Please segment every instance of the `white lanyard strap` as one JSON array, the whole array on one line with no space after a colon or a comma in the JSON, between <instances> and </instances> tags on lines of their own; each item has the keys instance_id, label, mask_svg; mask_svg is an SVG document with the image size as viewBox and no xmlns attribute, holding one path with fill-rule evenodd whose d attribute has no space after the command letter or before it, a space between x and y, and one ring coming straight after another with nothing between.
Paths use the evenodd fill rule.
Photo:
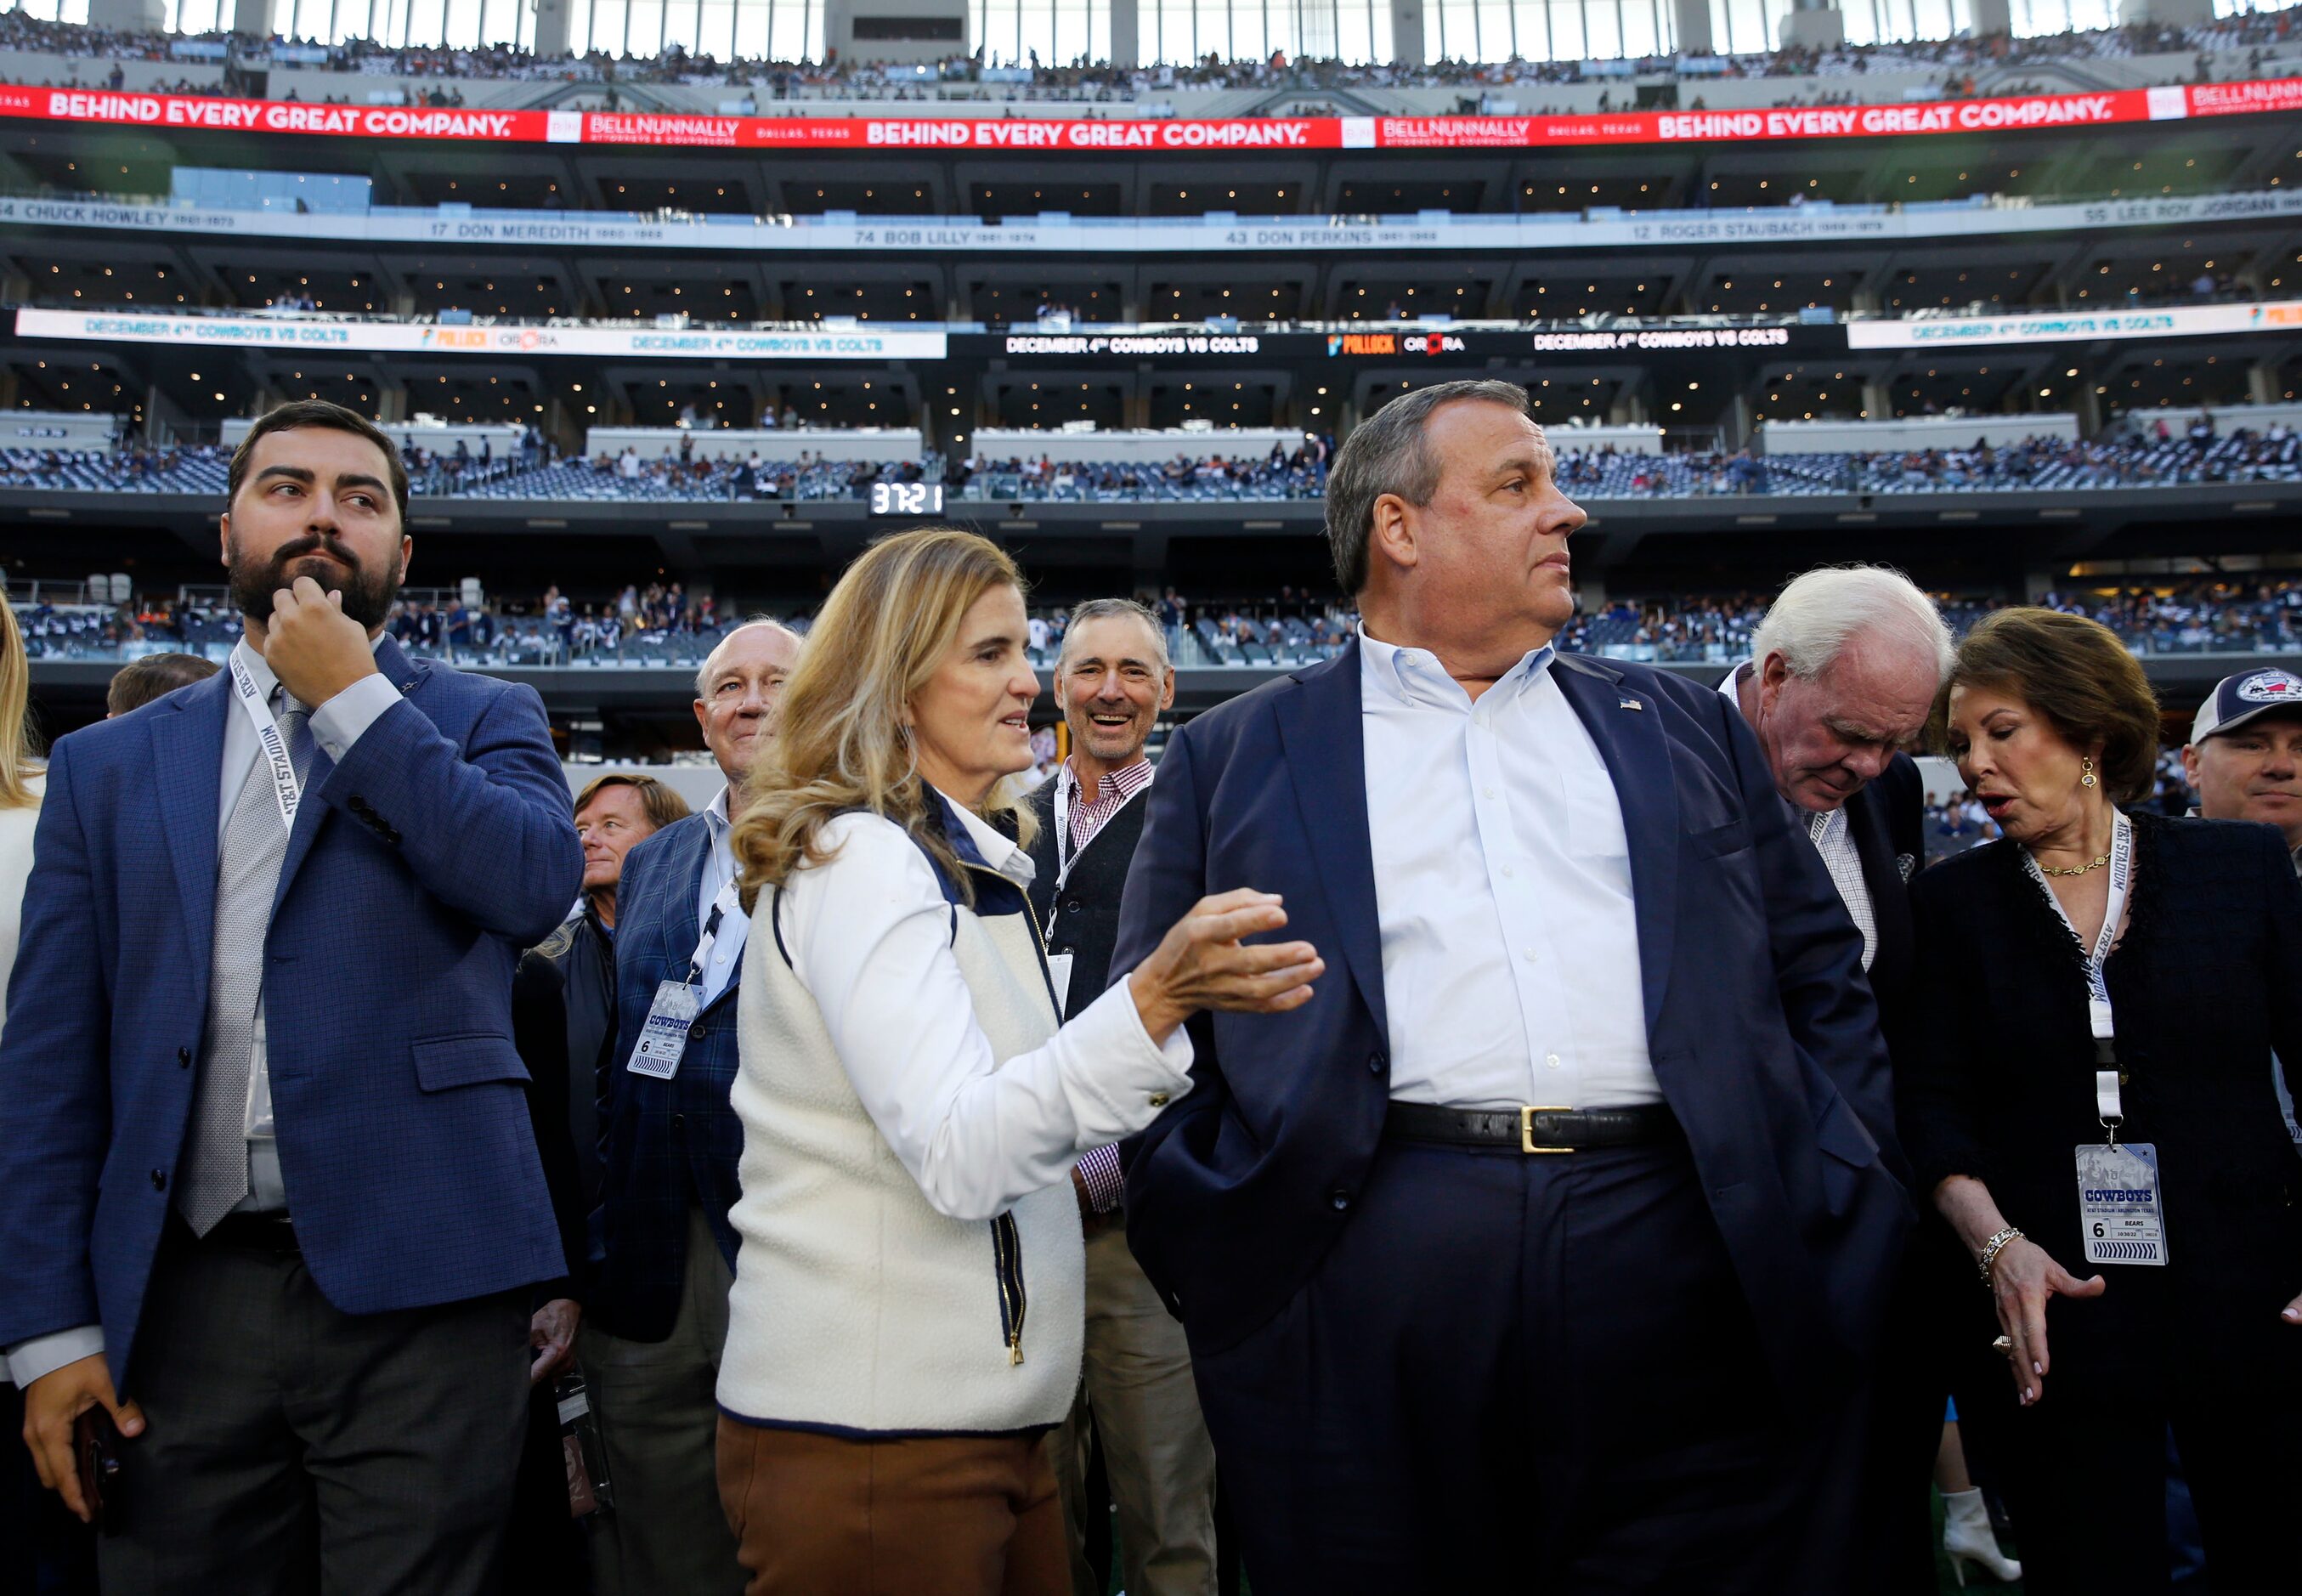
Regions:
<instances>
[{"instance_id":1,"label":"white lanyard strap","mask_svg":"<svg viewBox=\"0 0 2302 1596\"><path fill-rule=\"evenodd\" d=\"M2119 1073L2107 1045L2114 1036L2114 1018L2105 969L2115 940L2132 876L2132 826L2125 813L2113 811L2113 836L2108 862L2108 893L2104 919L2092 949L2085 953L2090 1032L2098 1044L2096 1088L2098 1113L2105 1124L2113 1128L2122 1120ZM2034 858L2026 848L2021 853L2028 871L2073 937L2078 937L2074 926Z\"/></svg>"},{"instance_id":2,"label":"white lanyard strap","mask_svg":"<svg viewBox=\"0 0 2302 1596\"><path fill-rule=\"evenodd\" d=\"M1056 778L1057 785L1054 806L1054 822L1058 872L1055 887L1059 892L1069 870L1069 811L1076 779L1067 759L1059 766Z\"/></svg>"},{"instance_id":3,"label":"white lanyard strap","mask_svg":"<svg viewBox=\"0 0 2302 1596\"><path fill-rule=\"evenodd\" d=\"M278 807L287 827L291 830L300 802L301 782L296 774L286 740L265 695L236 651L230 661L236 695L256 735L259 752L272 781Z\"/></svg>"},{"instance_id":4,"label":"white lanyard strap","mask_svg":"<svg viewBox=\"0 0 2302 1596\"><path fill-rule=\"evenodd\" d=\"M739 907L740 879L730 879L717 895L709 911L702 934L693 953L686 979L688 985L699 985L708 966L720 930L727 916Z\"/></svg>"}]
</instances>

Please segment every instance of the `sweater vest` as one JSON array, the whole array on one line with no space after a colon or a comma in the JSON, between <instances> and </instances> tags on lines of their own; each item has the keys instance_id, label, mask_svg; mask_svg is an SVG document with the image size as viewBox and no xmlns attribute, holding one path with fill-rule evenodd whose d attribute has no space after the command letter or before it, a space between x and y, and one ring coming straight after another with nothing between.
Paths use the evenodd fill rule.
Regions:
<instances>
[{"instance_id":1,"label":"sweater vest","mask_svg":"<svg viewBox=\"0 0 2302 1596\"><path fill-rule=\"evenodd\" d=\"M744 1127L741 1197L729 1217L741 1242L718 1390L721 1408L742 1422L874 1439L1026 1432L1059 1424L1069 1413L1080 1375L1084 1328L1084 1253L1076 1199L1068 1181L1031 1194L990 1222L956 1220L936 1212L859 1101L813 998L787 962L772 921L775 896L763 894L739 987L740 1066L730 1099ZM1046 1042L1059 1023L1036 933L1017 894L1017 912L983 915L954 903L951 945L996 1060L1002 1063Z\"/></svg>"}]
</instances>

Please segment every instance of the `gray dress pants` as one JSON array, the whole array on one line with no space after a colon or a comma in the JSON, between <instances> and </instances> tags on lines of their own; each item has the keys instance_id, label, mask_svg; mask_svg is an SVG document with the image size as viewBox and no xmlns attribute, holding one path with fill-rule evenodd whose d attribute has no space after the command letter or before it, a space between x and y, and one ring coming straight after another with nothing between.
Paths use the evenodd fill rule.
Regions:
<instances>
[{"instance_id":1,"label":"gray dress pants","mask_svg":"<svg viewBox=\"0 0 2302 1596\"><path fill-rule=\"evenodd\" d=\"M365 1315L344 1315L327 1302L294 1250L197 1239L172 1215L155 1264L124 1394L143 1407L147 1430L121 1446L121 1533L97 1544L105 1596L480 1596L496 1587L527 1407L528 1320L525 1293L514 1291L438 1306Z\"/></svg>"},{"instance_id":2,"label":"gray dress pants","mask_svg":"<svg viewBox=\"0 0 2302 1596\"><path fill-rule=\"evenodd\" d=\"M593 1579L598 1596L733 1596L745 1588L735 1538L722 1509L717 1474L717 1381L727 1331L731 1274L700 1208L691 1210L682 1298L671 1332L659 1343L630 1340L585 1324L579 1334L578 1355L598 1424L615 1506L592 1532Z\"/></svg>"}]
</instances>

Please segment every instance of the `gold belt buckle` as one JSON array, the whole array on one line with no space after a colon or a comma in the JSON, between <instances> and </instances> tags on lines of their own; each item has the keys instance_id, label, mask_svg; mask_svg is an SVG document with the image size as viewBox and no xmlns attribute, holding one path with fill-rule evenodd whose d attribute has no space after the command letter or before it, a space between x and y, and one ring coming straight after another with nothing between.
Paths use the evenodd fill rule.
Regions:
<instances>
[{"instance_id":1,"label":"gold belt buckle","mask_svg":"<svg viewBox=\"0 0 2302 1596\"><path fill-rule=\"evenodd\" d=\"M1520 1109L1522 1152L1525 1154L1566 1154L1576 1150L1569 1147L1539 1146L1533 1140L1534 1116L1542 1113L1574 1112L1569 1105L1529 1105Z\"/></svg>"}]
</instances>

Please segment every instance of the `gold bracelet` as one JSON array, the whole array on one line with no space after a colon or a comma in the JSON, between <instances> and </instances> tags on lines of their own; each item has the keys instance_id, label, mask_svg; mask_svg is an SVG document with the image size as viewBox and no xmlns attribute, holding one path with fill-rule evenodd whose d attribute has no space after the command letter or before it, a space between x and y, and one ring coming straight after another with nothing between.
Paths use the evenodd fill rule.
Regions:
<instances>
[{"instance_id":1,"label":"gold bracelet","mask_svg":"<svg viewBox=\"0 0 2302 1596\"><path fill-rule=\"evenodd\" d=\"M1993 1286L1992 1268L1997 1256L2006 1245L2018 1239L2023 1239L2024 1233L2019 1229L2010 1226L1998 1231L1987 1240L1979 1256L1979 1271L1982 1283L1988 1289Z\"/></svg>"}]
</instances>

